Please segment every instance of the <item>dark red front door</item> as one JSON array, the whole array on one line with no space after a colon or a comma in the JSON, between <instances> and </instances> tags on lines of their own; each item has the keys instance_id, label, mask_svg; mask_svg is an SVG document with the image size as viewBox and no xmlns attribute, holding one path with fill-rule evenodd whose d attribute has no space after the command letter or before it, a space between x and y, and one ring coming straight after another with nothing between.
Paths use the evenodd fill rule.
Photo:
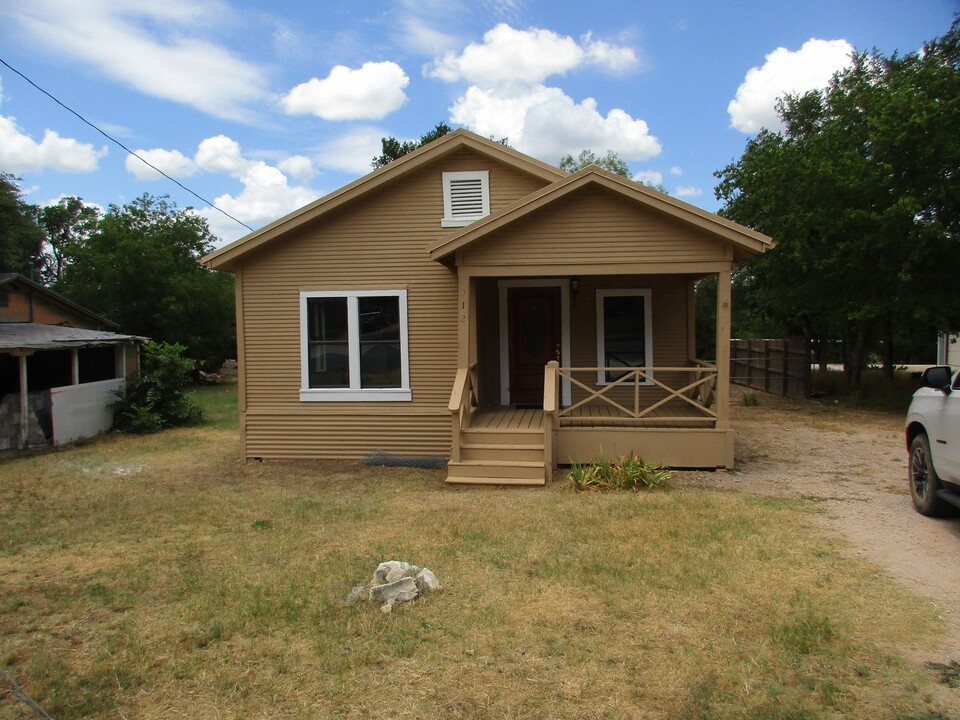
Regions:
<instances>
[{"instance_id":1,"label":"dark red front door","mask_svg":"<svg viewBox=\"0 0 960 720\"><path fill-rule=\"evenodd\" d=\"M515 404L529 404L542 405L543 393L544 368L547 362L559 359L561 338L560 305L560 287L520 287L508 289L508 309L510 372L510 403Z\"/></svg>"}]
</instances>

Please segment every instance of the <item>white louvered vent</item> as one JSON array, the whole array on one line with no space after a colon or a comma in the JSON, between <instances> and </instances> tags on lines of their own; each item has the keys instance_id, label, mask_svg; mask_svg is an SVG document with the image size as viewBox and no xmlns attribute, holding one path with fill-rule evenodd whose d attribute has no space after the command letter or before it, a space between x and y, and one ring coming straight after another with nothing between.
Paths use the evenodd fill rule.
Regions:
<instances>
[{"instance_id":1,"label":"white louvered vent","mask_svg":"<svg viewBox=\"0 0 960 720\"><path fill-rule=\"evenodd\" d=\"M451 172L443 174L444 206L444 217L441 224L446 227L464 226L489 214L489 171L476 171L474 172Z\"/></svg>"}]
</instances>

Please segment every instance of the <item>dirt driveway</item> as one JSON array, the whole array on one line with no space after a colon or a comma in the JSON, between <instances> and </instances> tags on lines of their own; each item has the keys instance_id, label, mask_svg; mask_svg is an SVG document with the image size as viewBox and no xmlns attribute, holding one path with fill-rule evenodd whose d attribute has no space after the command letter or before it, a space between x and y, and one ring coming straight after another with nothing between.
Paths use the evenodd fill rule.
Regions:
<instances>
[{"instance_id":1,"label":"dirt driveway","mask_svg":"<svg viewBox=\"0 0 960 720\"><path fill-rule=\"evenodd\" d=\"M884 413L842 409L834 406L785 401L758 392L759 406L744 406L738 388L731 403L734 426L737 432L736 471L712 473L688 472L679 474L678 481L768 495L803 498L822 503L821 521L830 530L848 539L854 553L883 567L894 579L926 597L948 626L941 645L944 658L960 660L960 517L935 519L923 517L913 510L906 479L907 467L901 417Z\"/></svg>"}]
</instances>

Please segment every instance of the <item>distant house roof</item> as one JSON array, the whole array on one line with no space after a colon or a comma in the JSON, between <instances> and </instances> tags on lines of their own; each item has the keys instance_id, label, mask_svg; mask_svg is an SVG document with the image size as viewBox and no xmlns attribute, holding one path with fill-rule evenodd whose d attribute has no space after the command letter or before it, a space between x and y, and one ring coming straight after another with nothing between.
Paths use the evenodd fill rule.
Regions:
<instances>
[{"instance_id":1,"label":"distant house roof","mask_svg":"<svg viewBox=\"0 0 960 720\"><path fill-rule=\"evenodd\" d=\"M7 286L19 286L45 298L52 303L65 307L75 313L89 318L95 323L116 329L120 327L117 323L89 310L60 294L21 275L14 273L0 273L0 288Z\"/></svg>"},{"instance_id":2,"label":"distant house roof","mask_svg":"<svg viewBox=\"0 0 960 720\"><path fill-rule=\"evenodd\" d=\"M32 323L0 323L0 352L7 353L19 350L45 350L68 349L95 346L107 346L139 342L147 342L148 338L111 332Z\"/></svg>"}]
</instances>

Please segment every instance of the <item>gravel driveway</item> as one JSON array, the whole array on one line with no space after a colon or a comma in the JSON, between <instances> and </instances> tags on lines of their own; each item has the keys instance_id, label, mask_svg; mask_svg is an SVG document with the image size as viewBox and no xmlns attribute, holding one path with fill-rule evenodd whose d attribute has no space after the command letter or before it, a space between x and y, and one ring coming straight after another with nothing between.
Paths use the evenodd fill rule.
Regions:
<instances>
[{"instance_id":1,"label":"gravel driveway","mask_svg":"<svg viewBox=\"0 0 960 720\"><path fill-rule=\"evenodd\" d=\"M886 413L852 410L808 402L791 402L758 392L759 406L743 406L741 389L735 387L731 404L733 425L737 432L736 469L731 472L678 472L678 482L734 489L760 494L811 499L821 503L824 510L819 517L827 529L847 538L854 553L885 568L893 578L927 598L947 623L941 650L945 659L960 660L960 517L926 518L914 511L907 486L907 457L903 437L902 417Z\"/></svg>"}]
</instances>

